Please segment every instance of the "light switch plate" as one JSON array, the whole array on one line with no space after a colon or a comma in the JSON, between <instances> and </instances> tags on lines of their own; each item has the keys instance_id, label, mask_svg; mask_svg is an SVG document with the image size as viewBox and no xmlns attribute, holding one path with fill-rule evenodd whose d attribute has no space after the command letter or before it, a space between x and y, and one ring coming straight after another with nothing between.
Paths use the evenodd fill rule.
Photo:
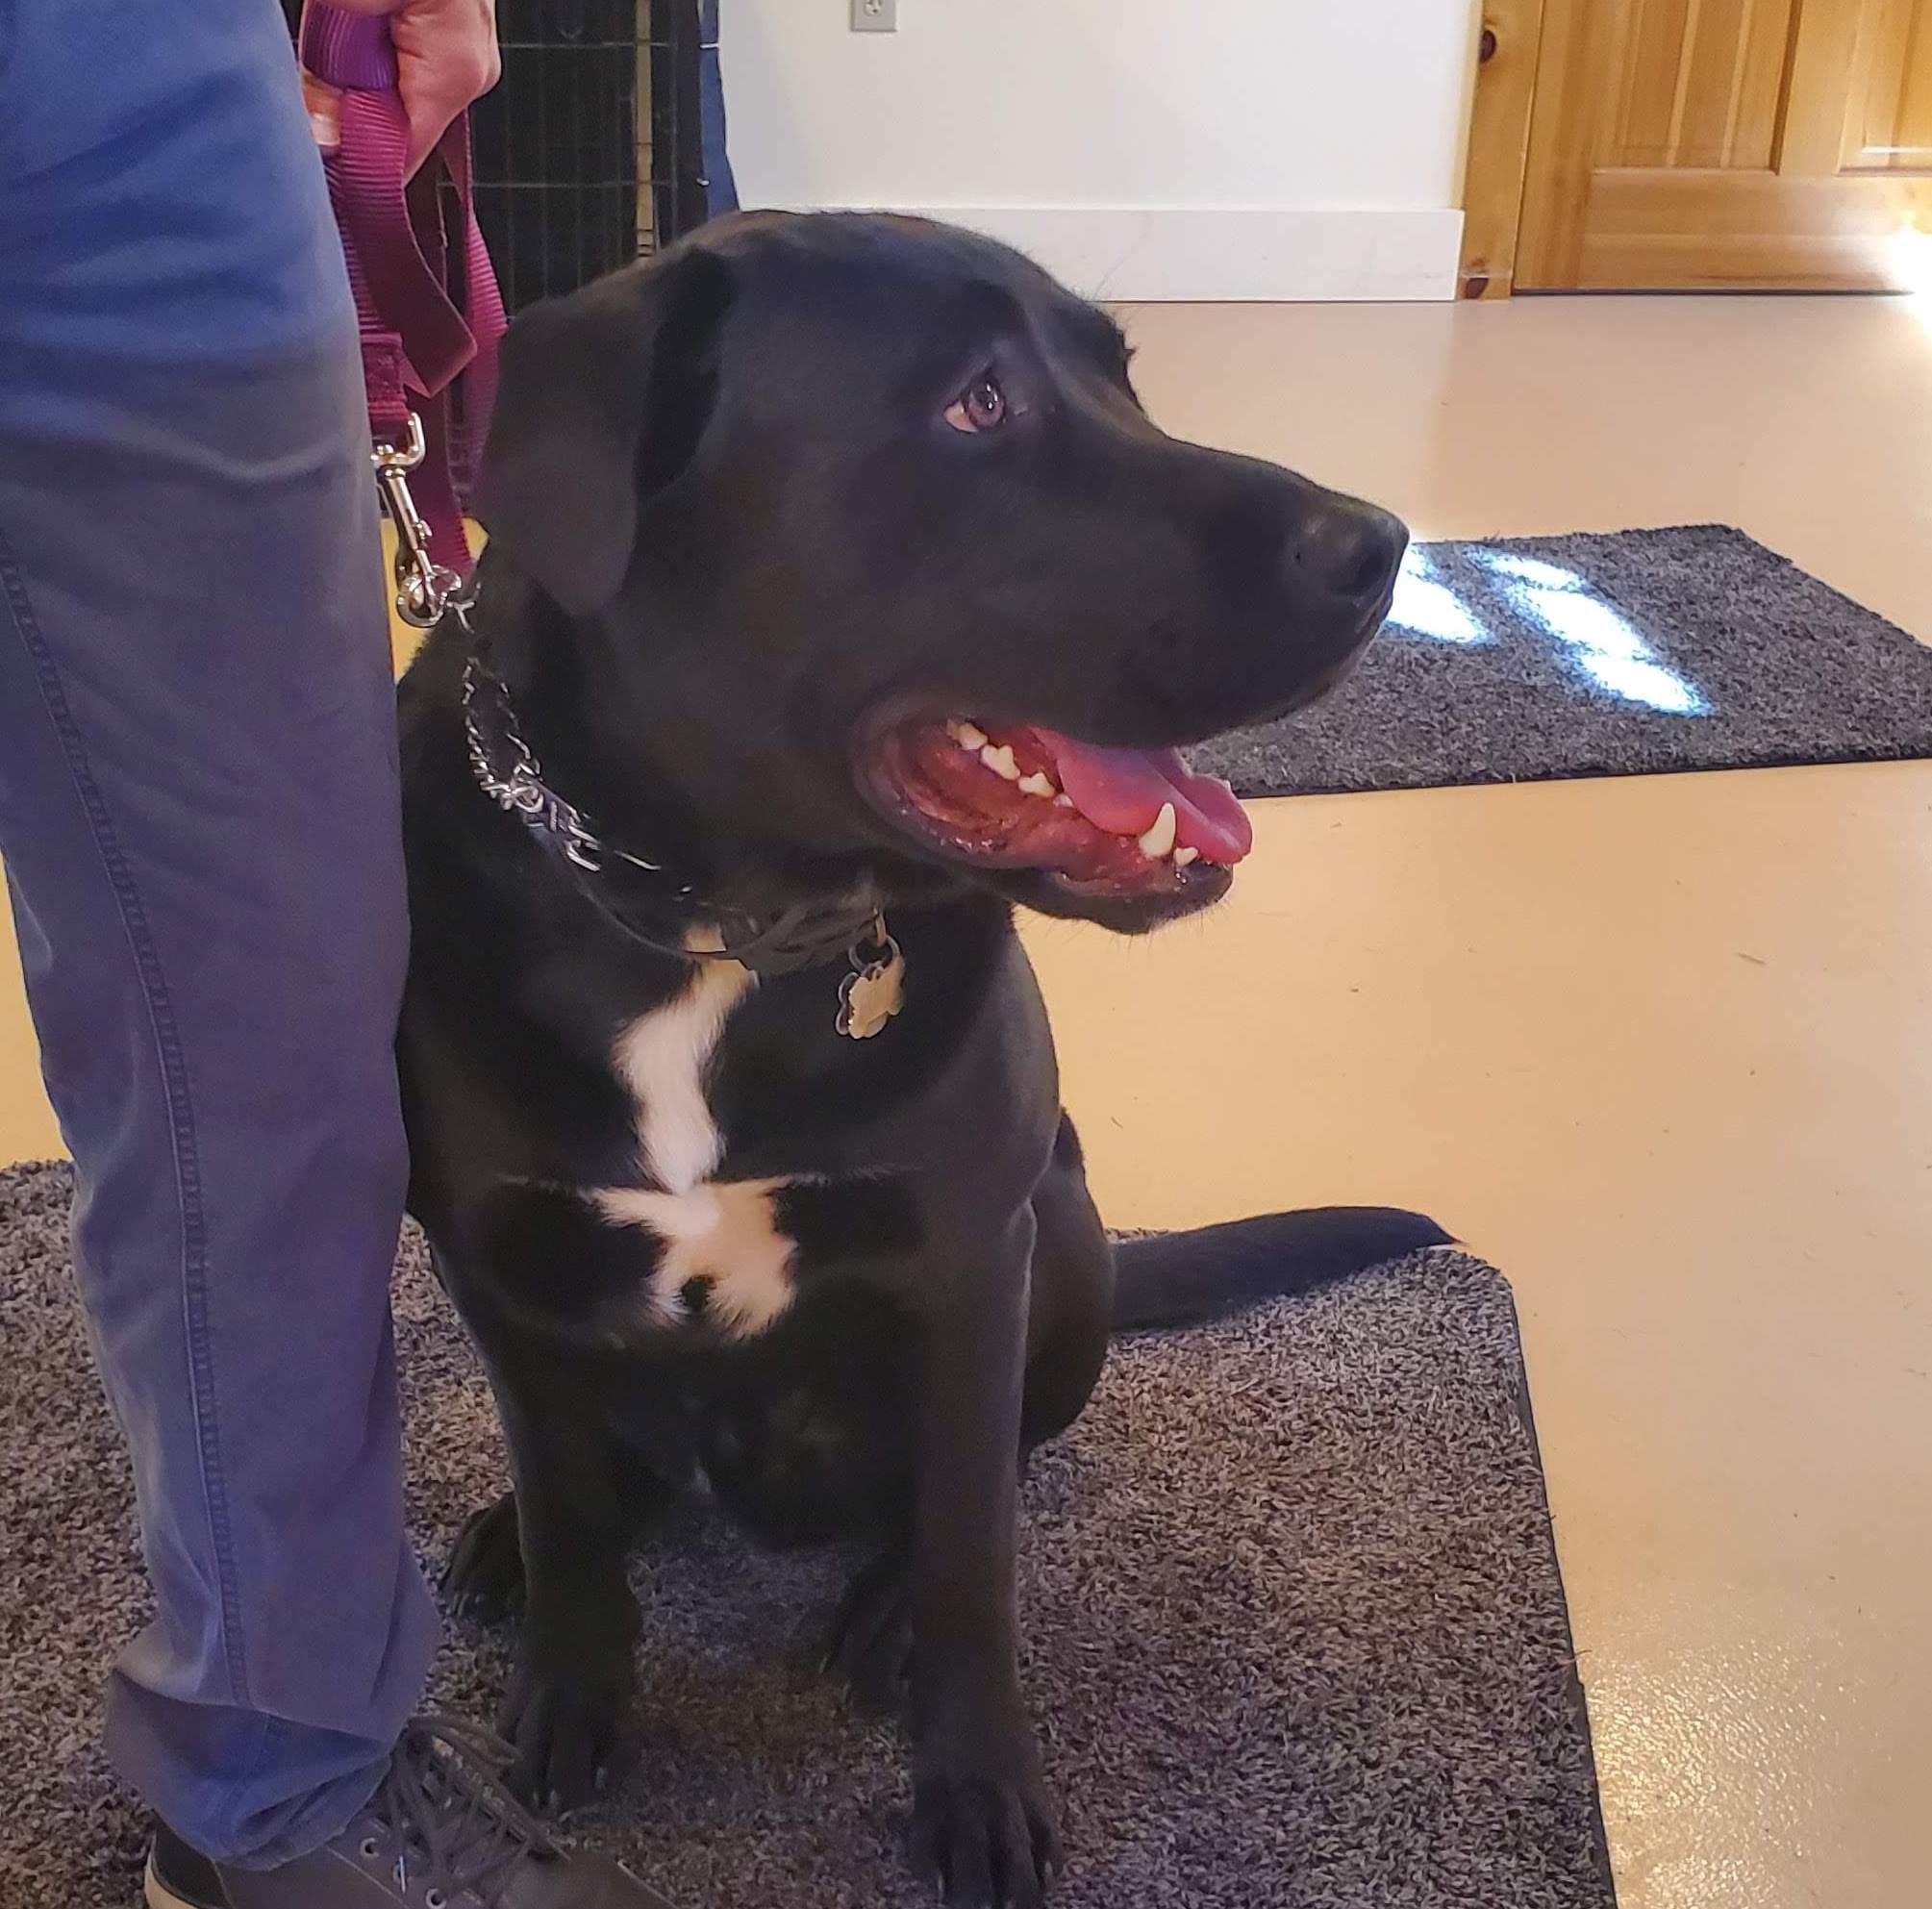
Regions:
<instances>
[{"instance_id":1,"label":"light switch plate","mask_svg":"<svg viewBox=\"0 0 1932 1909\"><path fill-rule=\"evenodd\" d=\"M898 30L898 0L851 0L850 22L851 30L856 33L892 33Z\"/></svg>"}]
</instances>

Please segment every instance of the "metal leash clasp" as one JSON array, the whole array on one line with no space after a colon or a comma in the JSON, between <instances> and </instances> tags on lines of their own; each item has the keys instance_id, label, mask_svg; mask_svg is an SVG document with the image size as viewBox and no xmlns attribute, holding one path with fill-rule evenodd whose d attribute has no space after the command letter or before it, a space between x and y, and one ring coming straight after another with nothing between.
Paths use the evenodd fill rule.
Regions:
<instances>
[{"instance_id":1,"label":"metal leash clasp","mask_svg":"<svg viewBox=\"0 0 1932 1909\"><path fill-rule=\"evenodd\" d=\"M414 504L406 477L422 463L428 447L420 416L411 412L404 440L401 445L377 443L370 453L375 478L397 535L393 568L395 612L412 627L431 629L452 606L461 617L467 606L463 596L463 580L458 573L435 562L431 552L428 526Z\"/></svg>"}]
</instances>

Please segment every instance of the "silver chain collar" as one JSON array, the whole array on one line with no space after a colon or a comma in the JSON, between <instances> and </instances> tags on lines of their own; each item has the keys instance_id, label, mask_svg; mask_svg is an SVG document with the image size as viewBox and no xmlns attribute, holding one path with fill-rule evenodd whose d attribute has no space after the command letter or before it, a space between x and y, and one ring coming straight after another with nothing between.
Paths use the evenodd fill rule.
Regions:
<instances>
[{"instance_id":1,"label":"silver chain collar","mask_svg":"<svg viewBox=\"0 0 1932 1909\"><path fill-rule=\"evenodd\" d=\"M609 848L587 822L581 811L545 783L539 761L519 730L505 687L492 676L487 678L478 651L472 647L464 663L462 700L466 750L478 786L503 809L552 839L565 858L586 873L601 873L606 855L613 855L642 871L662 874L662 865L621 849ZM500 706L499 735L510 761L501 767L494 762L478 716L478 701L488 689ZM450 603L465 635L474 638L465 613L473 597ZM672 892L682 900L693 892L689 884L675 887Z\"/></svg>"},{"instance_id":2,"label":"silver chain collar","mask_svg":"<svg viewBox=\"0 0 1932 1909\"><path fill-rule=\"evenodd\" d=\"M412 414L404 445L378 444L372 452L373 471L398 538L393 568L396 613L412 626L428 629L450 615L466 640L461 703L467 757L477 784L500 808L550 841L572 867L586 875L600 874L609 856L647 873L663 875L663 865L603 842L580 810L546 784L539 759L522 734L506 686L486 668L471 617L477 584L434 562L425 524L410 493L406 475L421 462L426 446L420 420ZM583 889L603 914L627 936L657 952L682 959L731 959L762 971L779 973L817 964L844 952L849 970L840 984L836 1028L845 1038L864 1041L880 1032L901 1011L905 962L880 910L869 906L861 911L796 904L765 923L735 910L715 911L742 920L753 932L713 949L658 942L585 884ZM494 755L478 711L486 693L497 701L497 731L506 761ZM689 903L694 891L689 884L670 884L670 898Z\"/></svg>"},{"instance_id":3,"label":"silver chain collar","mask_svg":"<svg viewBox=\"0 0 1932 1909\"><path fill-rule=\"evenodd\" d=\"M658 941L585 883L583 890L618 930L659 953L690 960L731 960L762 972L784 973L844 955L849 970L840 983L835 1029L849 1040L866 1041L882 1031L903 1007L905 960L880 911L868 905L856 913L797 904L765 923L740 915L751 931L745 938L710 947ZM506 687L486 669L473 646L464 668L462 701L467 755L477 784L497 805L551 843L577 869L590 876L602 872L605 857L614 855L638 869L662 875L663 866L603 842L577 808L546 785L537 756L521 733ZM498 732L509 760L500 766L494 759L477 709L485 693L498 701ZM690 901L693 888L686 883L672 889L674 899ZM464 605L451 604L464 632L470 634Z\"/></svg>"}]
</instances>

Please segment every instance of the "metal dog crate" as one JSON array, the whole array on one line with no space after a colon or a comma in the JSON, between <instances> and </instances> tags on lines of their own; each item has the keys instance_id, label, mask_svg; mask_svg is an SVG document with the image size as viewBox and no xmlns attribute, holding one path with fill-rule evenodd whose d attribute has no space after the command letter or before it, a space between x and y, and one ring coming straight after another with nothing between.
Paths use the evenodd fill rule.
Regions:
<instances>
[{"instance_id":1,"label":"metal dog crate","mask_svg":"<svg viewBox=\"0 0 1932 1909\"><path fill-rule=\"evenodd\" d=\"M660 249L705 220L709 204L701 72L708 43L715 45L716 0L499 0L498 26L504 71L500 85L472 109L477 213L510 311L575 287L635 258ZM293 28L301 0L283 0Z\"/></svg>"},{"instance_id":2,"label":"metal dog crate","mask_svg":"<svg viewBox=\"0 0 1932 1909\"><path fill-rule=\"evenodd\" d=\"M512 312L544 295L569 290L607 270L667 244L704 220L707 209L700 76L702 40L698 0L499 0L499 31L504 67L503 82L472 110L478 215Z\"/></svg>"}]
</instances>

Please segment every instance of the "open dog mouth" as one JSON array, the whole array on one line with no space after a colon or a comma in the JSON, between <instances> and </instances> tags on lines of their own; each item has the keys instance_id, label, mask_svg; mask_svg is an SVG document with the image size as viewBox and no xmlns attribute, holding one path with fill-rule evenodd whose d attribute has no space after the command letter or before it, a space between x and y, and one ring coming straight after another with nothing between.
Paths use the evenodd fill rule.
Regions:
<instances>
[{"instance_id":1,"label":"open dog mouth","mask_svg":"<svg viewBox=\"0 0 1932 1909\"><path fill-rule=\"evenodd\" d=\"M873 797L902 828L940 851L983 867L1047 871L1075 892L1097 894L1179 894L1219 890L1252 844L1252 824L1226 782L1192 772L1175 749L1141 750L1094 745L1036 725L993 725L959 716L916 718L887 731L872 747L867 765Z\"/></svg>"}]
</instances>

